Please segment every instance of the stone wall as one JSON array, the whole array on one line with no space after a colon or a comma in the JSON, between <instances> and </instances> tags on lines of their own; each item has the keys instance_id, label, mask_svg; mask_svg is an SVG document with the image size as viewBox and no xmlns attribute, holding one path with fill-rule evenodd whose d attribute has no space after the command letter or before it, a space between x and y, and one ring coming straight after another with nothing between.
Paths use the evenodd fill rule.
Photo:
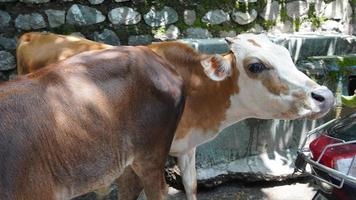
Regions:
<instances>
[{"instance_id":1,"label":"stone wall","mask_svg":"<svg viewBox=\"0 0 356 200\"><path fill-rule=\"evenodd\" d=\"M328 31L355 34L356 18L354 14L356 10L356 0L301 0L297 1L285 0L218 0L214 1L206 0L86 0L0 0L0 79L6 79L14 74L16 66L14 56L17 38L26 31L48 31L63 34L76 34L91 39L115 45L122 44L134 45L151 43L153 41L173 40L179 38L204 38L233 36L242 32L293 32Z\"/></svg>"}]
</instances>

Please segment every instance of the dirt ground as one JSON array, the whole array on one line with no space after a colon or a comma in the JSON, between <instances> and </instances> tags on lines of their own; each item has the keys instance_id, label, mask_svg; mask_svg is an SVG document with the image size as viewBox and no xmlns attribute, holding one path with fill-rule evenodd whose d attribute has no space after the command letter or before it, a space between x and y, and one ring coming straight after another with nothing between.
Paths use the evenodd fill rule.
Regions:
<instances>
[{"instance_id":1,"label":"dirt ground","mask_svg":"<svg viewBox=\"0 0 356 200\"><path fill-rule=\"evenodd\" d=\"M229 183L213 188L204 188L198 190L198 199L201 200L311 200L316 192L316 187L312 180L308 178L305 178L301 180L286 181L282 182L262 183L249 184ZM168 200L186 200L184 192L175 189L170 187L169 192ZM73 200L96 200L95 193L91 193L75 199ZM115 188L104 200L117 200L116 191ZM138 200L143 200L146 198L142 197Z\"/></svg>"},{"instance_id":2,"label":"dirt ground","mask_svg":"<svg viewBox=\"0 0 356 200\"><path fill-rule=\"evenodd\" d=\"M207 190L203 190L198 192L198 199L201 200L311 200L314 195L316 190L313 184L307 183L292 183L287 185L250 185L246 186L235 184L230 184L221 186L213 189ZM168 200L185 200L183 192L175 190L172 188L170 188Z\"/></svg>"}]
</instances>

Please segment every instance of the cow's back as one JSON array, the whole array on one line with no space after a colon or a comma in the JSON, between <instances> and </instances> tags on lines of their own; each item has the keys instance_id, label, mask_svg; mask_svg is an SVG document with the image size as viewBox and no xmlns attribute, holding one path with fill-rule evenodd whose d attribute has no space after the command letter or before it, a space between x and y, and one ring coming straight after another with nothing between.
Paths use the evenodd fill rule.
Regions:
<instances>
[{"instance_id":1,"label":"cow's back","mask_svg":"<svg viewBox=\"0 0 356 200\"><path fill-rule=\"evenodd\" d=\"M103 49L112 47L109 45L99 43L75 36L71 36L59 35L50 33L30 32L22 35L19 39L17 47L17 64L18 74L23 75L32 72L38 69L42 68L47 65L70 57L85 51Z\"/></svg>"},{"instance_id":2,"label":"cow's back","mask_svg":"<svg viewBox=\"0 0 356 200\"><path fill-rule=\"evenodd\" d=\"M184 104L182 91L183 85L181 79L168 63L163 60L146 47L122 47L107 50L86 52L61 62L44 68L20 80L1 85L0 94L0 199L20 199L25 197L29 199L37 195L40 190L42 199L51 199L52 192L65 194L71 196L81 194L92 190L104 183L111 182L121 173L121 169L132 162L135 156L140 156L146 153L153 155L159 151L168 151Z\"/></svg>"}]
</instances>

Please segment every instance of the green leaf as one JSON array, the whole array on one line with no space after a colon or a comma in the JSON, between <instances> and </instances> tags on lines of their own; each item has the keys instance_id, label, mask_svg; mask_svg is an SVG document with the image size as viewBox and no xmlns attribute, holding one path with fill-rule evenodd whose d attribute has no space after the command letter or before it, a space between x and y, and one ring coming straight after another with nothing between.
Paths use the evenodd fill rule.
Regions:
<instances>
[{"instance_id":1,"label":"green leaf","mask_svg":"<svg viewBox=\"0 0 356 200\"><path fill-rule=\"evenodd\" d=\"M342 96L344 95L341 96L342 104L347 106L349 107L356 108L356 95L350 96Z\"/></svg>"}]
</instances>

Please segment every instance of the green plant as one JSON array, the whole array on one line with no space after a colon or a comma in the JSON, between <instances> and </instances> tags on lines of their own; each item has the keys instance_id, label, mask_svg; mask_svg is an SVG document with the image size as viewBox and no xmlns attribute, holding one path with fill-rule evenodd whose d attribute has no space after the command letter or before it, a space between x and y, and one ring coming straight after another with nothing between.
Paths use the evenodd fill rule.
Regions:
<instances>
[{"instance_id":1,"label":"green plant","mask_svg":"<svg viewBox=\"0 0 356 200\"><path fill-rule=\"evenodd\" d=\"M299 31L300 27L302 22L300 18L296 18L292 20L293 26L295 31Z\"/></svg>"},{"instance_id":2,"label":"green plant","mask_svg":"<svg viewBox=\"0 0 356 200\"><path fill-rule=\"evenodd\" d=\"M263 27L267 30L271 29L272 27L276 25L276 21L269 20L265 20L262 24Z\"/></svg>"}]
</instances>

